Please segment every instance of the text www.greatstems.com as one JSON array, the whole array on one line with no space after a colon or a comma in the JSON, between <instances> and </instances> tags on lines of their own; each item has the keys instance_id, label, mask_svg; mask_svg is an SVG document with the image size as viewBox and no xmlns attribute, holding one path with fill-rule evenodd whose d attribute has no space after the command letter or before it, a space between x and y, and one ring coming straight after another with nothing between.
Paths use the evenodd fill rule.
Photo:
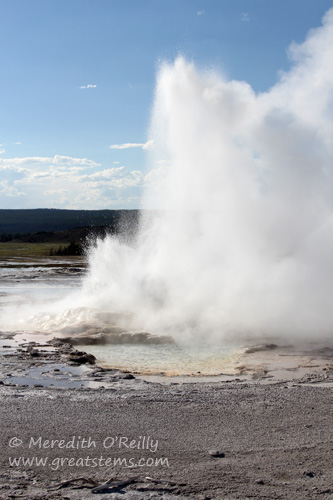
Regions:
<instances>
[{"instance_id":1,"label":"text www.greatstems.com","mask_svg":"<svg viewBox=\"0 0 333 500\"><path fill-rule=\"evenodd\" d=\"M169 462L167 457L159 457L139 458L139 459L119 457L92 457L88 456L79 458L70 457L57 457L49 460L49 457L9 457L9 465L12 467L49 467L53 470L57 470L61 467L89 467L93 468L98 467L123 467L127 468L142 467L156 467L160 466L165 467L169 467Z\"/></svg>"}]
</instances>

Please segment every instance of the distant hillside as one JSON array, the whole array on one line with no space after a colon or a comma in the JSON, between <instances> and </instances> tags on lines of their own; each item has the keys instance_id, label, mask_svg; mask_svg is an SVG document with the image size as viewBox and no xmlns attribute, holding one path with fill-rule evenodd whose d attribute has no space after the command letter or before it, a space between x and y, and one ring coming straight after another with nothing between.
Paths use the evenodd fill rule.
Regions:
<instances>
[{"instance_id":1,"label":"distant hillside","mask_svg":"<svg viewBox=\"0 0 333 500\"><path fill-rule=\"evenodd\" d=\"M97 238L103 238L107 235L116 233L108 227L104 226L73 228L61 231L42 231L35 233L28 233L21 235L14 235L9 241L16 243L44 243L65 244L73 242L85 245L87 241L91 241ZM1 239L1 232L0 234L0 241Z\"/></svg>"},{"instance_id":2,"label":"distant hillside","mask_svg":"<svg viewBox=\"0 0 333 500\"><path fill-rule=\"evenodd\" d=\"M73 210L51 209L0 209L0 233L20 234L46 232L64 231L72 228L93 227L108 227L113 232L126 231L131 232L137 228L139 216L139 210Z\"/></svg>"}]
</instances>

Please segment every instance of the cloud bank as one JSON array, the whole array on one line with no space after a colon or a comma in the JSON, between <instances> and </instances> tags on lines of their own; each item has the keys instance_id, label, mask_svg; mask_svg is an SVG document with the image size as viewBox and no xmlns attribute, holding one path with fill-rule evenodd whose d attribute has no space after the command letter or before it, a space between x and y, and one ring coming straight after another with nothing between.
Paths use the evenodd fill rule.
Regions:
<instances>
[{"instance_id":1,"label":"cloud bank","mask_svg":"<svg viewBox=\"0 0 333 500\"><path fill-rule=\"evenodd\" d=\"M11 208L34 208L38 207L55 208L91 209L106 208L134 208L139 206L143 186L150 182L150 176L145 176L141 171L128 169L124 166L105 168L93 160L59 155L52 157L0 158L0 206Z\"/></svg>"}]
</instances>

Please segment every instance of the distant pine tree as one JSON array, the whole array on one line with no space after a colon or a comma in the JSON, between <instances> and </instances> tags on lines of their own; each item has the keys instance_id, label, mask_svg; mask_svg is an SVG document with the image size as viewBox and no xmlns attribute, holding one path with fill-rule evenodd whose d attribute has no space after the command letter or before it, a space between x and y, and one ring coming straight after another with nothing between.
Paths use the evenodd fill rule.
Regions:
<instances>
[{"instance_id":1,"label":"distant pine tree","mask_svg":"<svg viewBox=\"0 0 333 500\"><path fill-rule=\"evenodd\" d=\"M64 247L60 245L58 249L56 250L55 251L52 247L50 250L49 256L82 256L84 253L84 248L82 244L72 241L68 246Z\"/></svg>"}]
</instances>

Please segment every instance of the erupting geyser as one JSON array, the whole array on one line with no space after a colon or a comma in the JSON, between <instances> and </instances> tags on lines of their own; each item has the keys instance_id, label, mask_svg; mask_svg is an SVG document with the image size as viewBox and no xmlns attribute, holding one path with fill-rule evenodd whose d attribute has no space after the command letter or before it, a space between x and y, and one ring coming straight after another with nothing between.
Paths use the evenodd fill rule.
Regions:
<instances>
[{"instance_id":1,"label":"erupting geyser","mask_svg":"<svg viewBox=\"0 0 333 500\"><path fill-rule=\"evenodd\" d=\"M135 244L127 245L113 237L100 242L90 255L90 271L82 289L87 305L113 311L131 311L138 326L152 333L169 333L180 339L188 336L222 338L227 335L267 334L272 335L327 336L333 329L333 15L333 8L326 13L321 27L311 31L303 44L292 44L289 51L294 64L269 91L257 95L246 82L228 81L213 72L202 72L181 57L172 64L164 64L159 71L149 139L155 141L150 160L151 170L147 174L144 207L158 209L154 215L143 216L140 233Z\"/></svg>"}]
</instances>

